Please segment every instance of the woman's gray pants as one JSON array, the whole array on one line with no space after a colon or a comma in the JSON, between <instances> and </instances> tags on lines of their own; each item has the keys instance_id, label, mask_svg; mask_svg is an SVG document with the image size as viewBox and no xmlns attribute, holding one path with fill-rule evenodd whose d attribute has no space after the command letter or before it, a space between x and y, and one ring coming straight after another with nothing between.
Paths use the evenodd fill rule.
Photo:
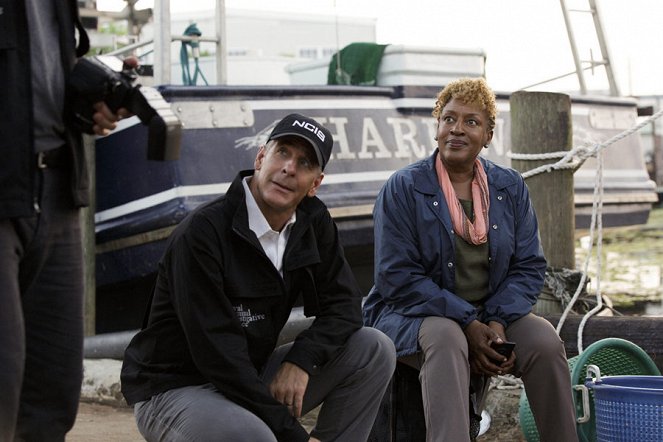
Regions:
<instances>
[{"instance_id":1,"label":"woman's gray pants","mask_svg":"<svg viewBox=\"0 0 663 442\"><path fill-rule=\"evenodd\" d=\"M426 426L427 442L450 441L458 442L469 441L469 395L471 379L467 339L458 323L448 318L428 317L423 322L419 332L420 353L401 359L405 363L419 369ZM506 338L516 343L516 374L522 378L542 442L577 441L575 421L575 410L572 397L571 380L563 343L549 322L543 318L529 313L506 327ZM484 398L478 397L478 402L482 403Z\"/></svg>"}]
</instances>

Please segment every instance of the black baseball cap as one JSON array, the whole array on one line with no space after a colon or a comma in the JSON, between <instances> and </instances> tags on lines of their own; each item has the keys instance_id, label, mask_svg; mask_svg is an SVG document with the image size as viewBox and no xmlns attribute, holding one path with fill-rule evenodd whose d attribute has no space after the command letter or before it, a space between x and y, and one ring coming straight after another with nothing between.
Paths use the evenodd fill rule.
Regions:
<instances>
[{"instance_id":1,"label":"black baseball cap","mask_svg":"<svg viewBox=\"0 0 663 442\"><path fill-rule=\"evenodd\" d=\"M333 144L333 138L329 130L311 118L295 113L285 116L275 127L268 138L268 141L286 136L296 136L304 139L310 143L314 149L319 165L323 171L328 162L331 155Z\"/></svg>"}]
</instances>

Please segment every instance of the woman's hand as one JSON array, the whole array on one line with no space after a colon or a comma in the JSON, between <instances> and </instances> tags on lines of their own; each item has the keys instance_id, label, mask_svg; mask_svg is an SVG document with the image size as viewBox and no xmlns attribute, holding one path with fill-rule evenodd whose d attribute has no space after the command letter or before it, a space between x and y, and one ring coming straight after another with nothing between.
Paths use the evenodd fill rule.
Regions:
<instances>
[{"instance_id":1,"label":"woman's hand","mask_svg":"<svg viewBox=\"0 0 663 442\"><path fill-rule=\"evenodd\" d=\"M498 360L503 361L500 366L502 373L500 374L508 374L513 373L515 365L516 356L514 351L512 351L508 359L506 359L501 354ZM488 325L493 331L499 335L502 341L509 341L506 337L504 326L500 323L495 321L490 321Z\"/></svg>"},{"instance_id":2,"label":"woman's hand","mask_svg":"<svg viewBox=\"0 0 663 442\"><path fill-rule=\"evenodd\" d=\"M484 324L477 320L473 320L464 330L468 342L469 360L471 371L474 373L491 376L506 374L513 370L513 366L515 362L515 353L508 359L501 355L491 347L492 342L500 343L505 341L504 329L500 323L492 322L488 325Z\"/></svg>"}]
</instances>

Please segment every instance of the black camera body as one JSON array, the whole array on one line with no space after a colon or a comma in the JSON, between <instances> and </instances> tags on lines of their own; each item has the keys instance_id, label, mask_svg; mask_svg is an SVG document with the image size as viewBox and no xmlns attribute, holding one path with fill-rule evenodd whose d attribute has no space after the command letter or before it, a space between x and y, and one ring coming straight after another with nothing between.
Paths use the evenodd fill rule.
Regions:
<instances>
[{"instance_id":1,"label":"black camera body","mask_svg":"<svg viewBox=\"0 0 663 442\"><path fill-rule=\"evenodd\" d=\"M125 69L121 60L115 57L98 56L79 59L70 76L68 92L75 118L75 123L82 132L93 134L94 121L92 117L94 113L93 104L103 100L112 112L124 107L137 116L143 124L148 125L148 159L161 161L179 159L182 127L181 122L161 95L156 89L134 84L137 77L133 69Z\"/></svg>"}]
</instances>

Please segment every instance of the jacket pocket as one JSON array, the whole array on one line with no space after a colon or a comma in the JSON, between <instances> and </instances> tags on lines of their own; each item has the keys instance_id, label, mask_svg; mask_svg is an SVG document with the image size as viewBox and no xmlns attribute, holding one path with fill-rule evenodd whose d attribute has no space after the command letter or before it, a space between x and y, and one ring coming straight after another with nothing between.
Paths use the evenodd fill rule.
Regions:
<instances>
[{"instance_id":1,"label":"jacket pocket","mask_svg":"<svg viewBox=\"0 0 663 442\"><path fill-rule=\"evenodd\" d=\"M246 281L240 286L235 286L232 284L226 284L226 293L232 306L234 313L240 324L248 334L259 334L273 330L274 324L273 312L276 306L285 302L281 288L278 283L272 283L263 281L253 283Z\"/></svg>"}]
</instances>

